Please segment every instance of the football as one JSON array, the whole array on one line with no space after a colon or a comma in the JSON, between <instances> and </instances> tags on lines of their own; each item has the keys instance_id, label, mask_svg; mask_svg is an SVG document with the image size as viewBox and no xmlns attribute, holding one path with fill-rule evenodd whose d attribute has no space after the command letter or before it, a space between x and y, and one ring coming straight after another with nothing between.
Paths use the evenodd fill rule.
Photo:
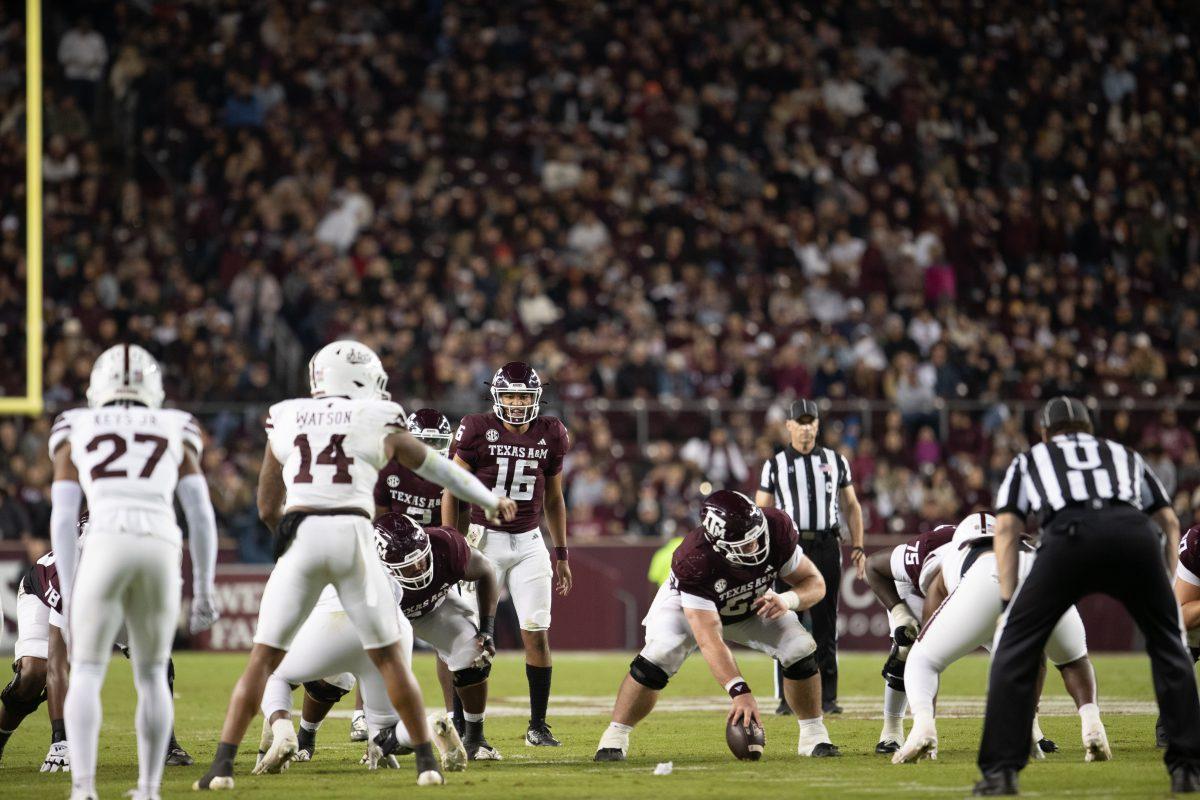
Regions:
<instances>
[{"instance_id":1,"label":"football","mask_svg":"<svg viewBox=\"0 0 1200 800\"><path fill-rule=\"evenodd\" d=\"M747 725L735 724L731 722L727 724L726 735L727 744L730 750L738 760L744 760L757 761L762 757L765 744L765 733L763 728L756 724Z\"/></svg>"}]
</instances>

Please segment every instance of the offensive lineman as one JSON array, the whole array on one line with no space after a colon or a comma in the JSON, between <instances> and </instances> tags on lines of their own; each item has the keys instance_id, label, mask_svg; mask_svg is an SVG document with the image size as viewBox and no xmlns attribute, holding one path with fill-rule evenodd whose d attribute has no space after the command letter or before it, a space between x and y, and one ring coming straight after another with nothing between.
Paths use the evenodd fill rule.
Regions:
<instances>
[{"instance_id":1,"label":"offensive lineman","mask_svg":"<svg viewBox=\"0 0 1200 800\"><path fill-rule=\"evenodd\" d=\"M389 580L374 551L371 517L374 487L379 470L390 460L398 460L423 477L448 487L455 495L479 505L493 525L513 518L515 503L491 494L479 481L419 442L407 430L403 409L386 392L387 376L377 355L359 342L337 341L319 350L309 362L311 397L286 400L271 407L266 424L268 435L258 486L259 514L275 535L277 563L264 589L255 640L246 668L233 692L212 767L193 787L200 790L233 788L233 765L239 745L257 709L270 674L276 670L325 586L332 585L365 650L383 677L389 699L413 740L419 786L444 783L433 754L420 691L401 649L402 627L396 613L384 613L395 600Z\"/></svg>"},{"instance_id":2,"label":"offensive lineman","mask_svg":"<svg viewBox=\"0 0 1200 800\"><path fill-rule=\"evenodd\" d=\"M996 559L993 549L995 517L981 512L971 514L958 525L950 542L925 564L920 583L932 603L945 598L927 620L908 656L906 671L907 696L913 711L913 726L903 746L893 756L893 764L919 761L923 757L936 758L938 742L934 716L934 705L940 674L951 664L982 645L990 648L998 633L1003 606L1000 601ZM1080 718L1086 762L1111 760L1111 752L1099 712L1094 672L1087 654L1084 626L1074 605L1060 619L1046 644L1046 654L1061 672L1064 684L1076 704ZM1027 549L1020 553L1019 581L1032 569L1034 553ZM1040 730L1032 738L1034 757L1042 757L1038 743Z\"/></svg>"},{"instance_id":3,"label":"offensive lineman","mask_svg":"<svg viewBox=\"0 0 1200 800\"><path fill-rule=\"evenodd\" d=\"M728 720L735 724L761 724L758 705L724 640L728 639L772 656L783 665L785 697L799 720L800 732L797 755L815 757L838 756L838 748L831 743L821 715L821 683L814 640L793 612L806 609L820 600L826 590L823 578L799 546L797 531L787 514L772 508L762 509L740 492L720 490L709 496L702 507L702 525L692 530L673 555L671 577L660 589L644 621L647 642L632 664L619 690L610 724L600 739L594 761L625 761L631 729L652 711L659 694L694 649L699 648L714 677L732 699ZM778 577L794 588L779 594L770 588Z\"/></svg>"},{"instance_id":4,"label":"offensive lineman","mask_svg":"<svg viewBox=\"0 0 1200 800\"><path fill-rule=\"evenodd\" d=\"M1179 548L1179 558L1174 579L1174 592L1181 609L1184 628L1187 632L1187 637L1190 653L1194 661L1200 661L1200 525L1193 525L1181 538ZM1160 716L1156 723L1156 745L1161 748L1167 747L1167 736Z\"/></svg>"},{"instance_id":5,"label":"offensive lineman","mask_svg":"<svg viewBox=\"0 0 1200 800\"><path fill-rule=\"evenodd\" d=\"M64 632L70 651L71 674L64 707L66 733L72 748L72 800L94 799L97 752L101 717L100 692L118 628L125 622L138 701L135 724L138 741L139 779L134 800L157 799L174 712L167 676L167 666L180 603L181 533L174 514L173 496L177 495L187 520L194 581L191 626L193 633L211 626L217 615L212 601L216 548L215 516L199 463L202 446L200 427L189 413L161 408L164 396L159 365L146 350L126 343L106 350L94 364L87 393L89 408L64 411L52 426L49 447L53 462L51 534L68 628ZM85 496L90 516L86 546L77 554L77 523Z\"/></svg>"},{"instance_id":6,"label":"offensive lineman","mask_svg":"<svg viewBox=\"0 0 1200 800\"><path fill-rule=\"evenodd\" d=\"M893 646L882 671L885 682L883 710L884 724L875 752L879 754L890 754L898 750L904 740L903 721L907 706L904 679L905 665L911 646L915 640L910 632L919 629L925 606L925 596L920 586L919 576L927 560L943 545L950 541L955 529L954 525L941 525L892 549L875 552L867 561L866 579L876 597L887 610L889 627L892 632Z\"/></svg>"},{"instance_id":7,"label":"offensive lineman","mask_svg":"<svg viewBox=\"0 0 1200 800\"><path fill-rule=\"evenodd\" d=\"M517 502L517 517L500 524L489 522L479 507L472 508L466 540L493 562L500 583L507 588L515 606L525 651L530 701L530 717L525 740L527 746L560 746L545 720L550 691L552 670L548 634L551 618L552 581L564 597L573 587L566 543L566 513L561 474L563 459L570 447L567 429L559 419L539 415L543 387L537 372L524 362L508 362L496 372L490 385L494 412L468 415L461 422L450 451L456 463L479 477L495 494ZM446 494L442 507L442 525L464 532L467 520L459 514L458 503ZM539 527L543 505L555 552L553 569Z\"/></svg>"},{"instance_id":8,"label":"offensive lineman","mask_svg":"<svg viewBox=\"0 0 1200 800\"><path fill-rule=\"evenodd\" d=\"M470 548L457 532L444 527L423 527L407 515L386 512L375 520L376 549L382 562L403 591L400 604L410 650L413 633L433 646L439 659L451 667L454 685L462 696L468 718L464 742L466 760L500 760L500 755L484 739L483 722L487 696L487 680L495 650L493 634L498 587L492 564L480 553ZM271 679L263 704L264 717L286 716L290 710L291 686L338 670L341 658L334 624L317 622L316 612L299 632L294 647ZM387 727L374 719L379 712L367 716L372 735L386 757L407 744L400 728L387 746L375 734ZM333 697L314 703L311 691L305 702L304 720L318 725L338 699ZM478 609L472 609L455 588L459 581L477 582ZM364 707L378 709L386 700L372 702L369 696L381 694L363 683ZM483 624L475 625L476 613ZM351 671L361 676L362 668ZM278 761L282 756L267 754Z\"/></svg>"}]
</instances>

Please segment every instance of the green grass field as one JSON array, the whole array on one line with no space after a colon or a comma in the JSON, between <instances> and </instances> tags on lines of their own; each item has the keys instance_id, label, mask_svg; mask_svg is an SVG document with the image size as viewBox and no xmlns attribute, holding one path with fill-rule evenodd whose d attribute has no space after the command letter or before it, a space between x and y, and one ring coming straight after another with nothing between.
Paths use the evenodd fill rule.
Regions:
<instances>
[{"instance_id":1,"label":"green grass field","mask_svg":"<svg viewBox=\"0 0 1200 800\"><path fill-rule=\"evenodd\" d=\"M949 669L941 688L940 760L898 767L872 752L879 733L882 654L843 656L841 696L848 712L826 722L844 757L813 761L796 757L797 726L793 719L770 716L770 662L754 653L739 652L743 672L759 696L766 716L767 752L761 763L737 763L724 743L724 702L702 659L694 655L664 693L659 709L632 735L630 759L624 764L595 764L590 759L607 720L611 699L628 664L629 654L557 654L550 722L565 744L561 749L529 749L522 742L527 704L524 671L518 656L504 655L493 669L488 737L506 758L503 762L473 765L464 773L450 774L444 790L457 798L627 798L660 795L691 798L725 798L746 792L750 780L767 797L962 797L974 782L986 659L972 656ZM1169 783L1153 739L1153 698L1148 663L1144 657L1103 656L1096 658L1102 709L1116 760L1103 764L1083 764L1077 717L1053 671L1043 703L1043 728L1063 749L1021 774L1024 794L1045 797L1166 797ZM237 764L237 795L256 798L358 798L416 791L411 758L402 760L402 770L368 773L356 763L364 747L348 742L349 697L320 730L316 759L276 776L250 776L261 720L253 722ZM182 653L177 656L177 733L197 761L196 767L166 769L164 796L182 796L210 761L229 694L245 656ZM136 784L135 741L132 725L135 698L128 663L118 657L112 663L104 695L105 717L100 750L99 787L102 797L119 797ZM28 720L10 742L0 765L0 797L67 797L68 776L37 772L50 740L44 709ZM428 702L439 697L430 655L417 654L416 667ZM653 776L655 764L670 761L675 765L671 776Z\"/></svg>"}]
</instances>

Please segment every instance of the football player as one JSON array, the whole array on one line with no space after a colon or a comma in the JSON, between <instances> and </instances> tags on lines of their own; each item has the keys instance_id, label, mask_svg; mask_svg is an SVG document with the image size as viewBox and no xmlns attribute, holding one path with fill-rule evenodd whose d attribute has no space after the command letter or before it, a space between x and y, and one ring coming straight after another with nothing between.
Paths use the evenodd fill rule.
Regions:
<instances>
[{"instance_id":1,"label":"football player","mask_svg":"<svg viewBox=\"0 0 1200 800\"><path fill-rule=\"evenodd\" d=\"M464 745L468 760L500 760L500 754L485 741L483 726L487 695L487 680L495 651L493 631L498 588L491 562L469 546L455 530L439 527L424 527L407 515L388 512L375 520L376 547L380 558L401 591L400 608L416 635L433 646L440 660L448 664L468 715ZM363 669L346 667L339 650L348 650L362 662L361 649L350 636L343 648L330 643L338 640L336 619L329 626L317 622L315 613L300 631L293 648L273 677L263 702L264 718L286 717L290 706L290 686L303 683L309 691L305 701L304 720L318 725L339 698L332 696L322 703L311 702L318 694L333 695L327 688L314 693L308 684L315 678L344 669L357 676ZM476 582L478 607L473 609L455 589L460 580ZM394 740L382 749L386 757L405 744ZM368 718L368 726L377 730L386 726ZM281 756L268 754L277 764ZM326 626L334 631L327 635L323 631Z\"/></svg>"},{"instance_id":2,"label":"football player","mask_svg":"<svg viewBox=\"0 0 1200 800\"><path fill-rule=\"evenodd\" d=\"M937 608L928 618L909 654L905 672L906 695L913 712L913 726L902 747L892 756L895 764L936 757L938 742L933 713L940 674L951 664L980 646L990 647L1002 628L1004 607L1000 599L996 560L993 550L995 517L981 512L971 514L957 526L950 542L940 547L937 556L928 560L920 580L929 607ZM1094 671L1088 657L1083 623L1075 607L1070 607L1055 627L1046 646L1046 654L1061 672L1065 687L1075 702L1080 718L1086 761L1104 761L1112 757L1098 707ZM1020 554L1019 582L1032 569L1034 554L1028 546ZM1034 758L1043 758L1038 742L1042 738L1035 726L1033 737Z\"/></svg>"},{"instance_id":3,"label":"football player","mask_svg":"<svg viewBox=\"0 0 1200 800\"><path fill-rule=\"evenodd\" d=\"M517 502L517 517L501 524L489 522L480 506L473 507L469 521L459 514L458 503L447 495L442 506L442 524L466 533L468 542L491 560L502 585L507 588L515 606L525 651L530 703L530 717L525 740L527 746L560 746L546 722L552 670L548 634L551 618L552 582L559 593L566 596L573 585L566 544L566 513L561 474L563 459L570 447L567 429L558 418L539 415L543 386L537 372L524 362L508 362L496 372L490 385L494 412L468 415L461 421L450 450L455 462L479 477L495 494ZM543 508L554 549L553 568L539 528Z\"/></svg>"},{"instance_id":4,"label":"football player","mask_svg":"<svg viewBox=\"0 0 1200 800\"><path fill-rule=\"evenodd\" d=\"M1175 594L1181 608L1182 618L1191 654L1194 660L1200 661L1200 524L1191 527L1181 538L1179 548L1179 556L1174 583ZM1162 726L1160 717L1156 724L1156 745L1164 749L1167 745L1166 733Z\"/></svg>"},{"instance_id":5,"label":"football player","mask_svg":"<svg viewBox=\"0 0 1200 800\"><path fill-rule=\"evenodd\" d=\"M64 705L65 730L71 745L73 799L95 798L95 777L101 714L100 692L118 629L125 623L138 701L135 723L139 756L139 781L133 796L142 800L157 798L173 721L173 701L168 684L168 662L180 604L180 555L182 534L176 522L173 500L177 495L187 521L193 569L192 632L209 627L216 618L213 595L216 543L215 517L200 464L202 441L200 428L190 413L160 408L164 398L160 367L150 354L136 345L122 344L101 353L93 367L87 392L89 408L64 411L52 426L49 447L54 466L52 493L51 535L67 628L62 630L70 651L71 675ZM76 527L84 497L89 511L87 545L80 555Z\"/></svg>"},{"instance_id":6,"label":"football player","mask_svg":"<svg viewBox=\"0 0 1200 800\"><path fill-rule=\"evenodd\" d=\"M915 640L923 613L925 597L919 585L921 570L931 555L941 546L950 541L955 529L954 525L941 525L890 550L879 550L869 558L866 567L866 579L877 598L887 611L893 644L882 671L885 682L883 708L884 726L874 752L878 754L893 754L904 740L903 721L907 706L904 684L904 667L910 648Z\"/></svg>"},{"instance_id":7,"label":"football player","mask_svg":"<svg viewBox=\"0 0 1200 800\"><path fill-rule=\"evenodd\" d=\"M701 509L701 525L690 532L673 555L670 579L660 588L644 621L646 641L619 689L610 724L601 737L595 756L595 761L621 761L626 758L630 731L652 711L659 694L692 651L698 646L714 677L732 699L728 720L735 724L761 724L758 705L724 640L736 642L774 657L783 664L785 697L799 720L798 756L815 757L838 756L838 748L831 743L821 715L821 682L815 653L817 644L793 612L807 609L822 598L826 590L822 576L798 544L798 533L788 515L774 508L761 509L742 493L722 489L709 496ZM778 576L793 588L778 594L770 588Z\"/></svg>"},{"instance_id":8,"label":"football player","mask_svg":"<svg viewBox=\"0 0 1200 800\"><path fill-rule=\"evenodd\" d=\"M193 787L200 790L233 788L233 763L241 740L262 699L267 680L278 667L325 587L331 584L350 623L384 681L390 701L411 737L416 758L418 786L444 783L433 750L420 692L402 650L403 629L398 614L382 612L392 600L391 582L375 554L371 518L377 473L388 461L396 460L481 508L493 525L512 518L516 510L513 501L493 495L474 477L415 439L408 431L403 410L386 391L387 376L376 354L360 342L338 341L323 347L309 362L311 397L286 400L271 407L266 424L268 435L258 486L259 515L274 533L277 562L264 588L253 648L247 666L232 695L214 760L208 772Z\"/></svg>"}]
</instances>

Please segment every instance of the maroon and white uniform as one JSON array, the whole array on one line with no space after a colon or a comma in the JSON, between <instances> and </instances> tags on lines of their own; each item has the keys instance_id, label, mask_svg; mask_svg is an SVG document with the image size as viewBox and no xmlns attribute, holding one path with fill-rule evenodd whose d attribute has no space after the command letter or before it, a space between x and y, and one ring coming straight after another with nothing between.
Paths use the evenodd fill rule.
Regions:
<instances>
[{"instance_id":1,"label":"maroon and white uniform","mask_svg":"<svg viewBox=\"0 0 1200 800\"><path fill-rule=\"evenodd\" d=\"M402 611L413 627L414 634L432 646L452 672L474 666L481 652L475 640L478 635L476 597L474 593L461 594L456 585L465 579L472 550L457 531L444 527L425 527L432 548L433 578L429 586L423 589L405 588L401 602Z\"/></svg>"},{"instance_id":2,"label":"maroon and white uniform","mask_svg":"<svg viewBox=\"0 0 1200 800\"><path fill-rule=\"evenodd\" d=\"M53 552L48 552L26 571L18 586L18 638L14 647L14 662L25 656L47 660L49 629L51 625L61 630L64 626L61 591Z\"/></svg>"},{"instance_id":3,"label":"maroon and white uniform","mask_svg":"<svg viewBox=\"0 0 1200 800\"><path fill-rule=\"evenodd\" d=\"M1200 587L1200 525L1194 525L1181 538L1179 549L1179 558L1176 573L1176 580ZM1199 657L1197 647L1200 647L1200 627L1188 631L1188 643L1192 650L1193 658Z\"/></svg>"},{"instance_id":4,"label":"maroon and white uniform","mask_svg":"<svg viewBox=\"0 0 1200 800\"><path fill-rule=\"evenodd\" d=\"M423 526L440 525L443 487L423 478L396 462L390 462L380 470L374 492L375 506L390 512L405 514Z\"/></svg>"},{"instance_id":5,"label":"maroon and white uniform","mask_svg":"<svg viewBox=\"0 0 1200 800\"><path fill-rule=\"evenodd\" d=\"M954 525L942 524L932 530L914 537L904 544L896 546L891 553L890 564L892 576L899 596L918 620L922 619L925 595L920 579L923 570L930 559L941 546L950 541L955 529ZM889 608L889 630L894 630L898 622L893 619Z\"/></svg>"},{"instance_id":6,"label":"maroon and white uniform","mask_svg":"<svg viewBox=\"0 0 1200 800\"><path fill-rule=\"evenodd\" d=\"M500 584L507 588L513 600L522 629L532 631L546 630L550 627L553 569L540 530L546 479L559 474L570 445L567 429L557 417L539 416L532 420L524 433L512 432L495 414L479 413L463 417L450 448L450 457L458 456L480 480L497 494L509 497L517 503L517 514L511 522L488 525L482 509L472 506L468 540L493 563Z\"/></svg>"},{"instance_id":7,"label":"maroon and white uniform","mask_svg":"<svg viewBox=\"0 0 1200 800\"><path fill-rule=\"evenodd\" d=\"M673 676L687 657L697 646L684 612L685 608L716 611L721 617L724 638L777 658L786 667L815 652L816 643L795 614L786 614L776 620L763 620L752 609L752 602L771 588L776 578L793 573L803 562L804 556L795 527L789 517L777 508L761 509L767 520L770 553L764 563L756 566L736 566L715 550L701 526L692 530L673 554L671 577L660 589L643 623L646 629L646 644L639 655Z\"/></svg>"}]
</instances>

